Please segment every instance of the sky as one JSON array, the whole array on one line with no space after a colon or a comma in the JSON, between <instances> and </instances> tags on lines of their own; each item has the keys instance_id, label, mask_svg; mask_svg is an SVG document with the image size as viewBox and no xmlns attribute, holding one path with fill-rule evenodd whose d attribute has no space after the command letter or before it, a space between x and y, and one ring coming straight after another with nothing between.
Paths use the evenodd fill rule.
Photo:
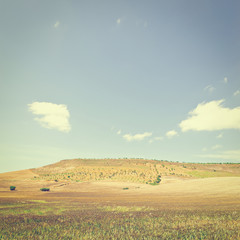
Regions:
<instances>
[{"instance_id":1,"label":"sky","mask_svg":"<svg viewBox=\"0 0 240 240\"><path fill-rule=\"evenodd\" d=\"M139 158L186 162L240 162L240 0L204 0L200 1L182 0L78 0L54 0L50 1L30 0L0 0L0 164L0 172L4 172L38 167L65 159L80 158Z\"/></svg>"}]
</instances>

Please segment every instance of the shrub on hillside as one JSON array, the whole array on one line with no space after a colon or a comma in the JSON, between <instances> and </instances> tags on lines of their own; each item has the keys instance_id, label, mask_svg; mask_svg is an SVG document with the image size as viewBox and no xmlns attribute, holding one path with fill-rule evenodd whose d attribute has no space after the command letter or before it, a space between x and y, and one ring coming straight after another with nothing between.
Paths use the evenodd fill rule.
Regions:
<instances>
[{"instance_id":1,"label":"shrub on hillside","mask_svg":"<svg viewBox=\"0 0 240 240\"><path fill-rule=\"evenodd\" d=\"M16 187L14 186L10 186L10 190L12 191L16 189Z\"/></svg>"},{"instance_id":2,"label":"shrub on hillside","mask_svg":"<svg viewBox=\"0 0 240 240\"><path fill-rule=\"evenodd\" d=\"M43 188L39 189L42 191L50 191L50 188Z\"/></svg>"},{"instance_id":3,"label":"shrub on hillside","mask_svg":"<svg viewBox=\"0 0 240 240\"><path fill-rule=\"evenodd\" d=\"M161 176L159 174L156 181L154 182L159 183L161 182Z\"/></svg>"},{"instance_id":4,"label":"shrub on hillside","mask_svg":"<svg viewBox=\"0 0 240 240\"><path fill-rule=\"evenodd\" d=\"M157 178L155 181L152 182L150 179L147 183L146 181L146 184L155 185L159 185L159 184L161 181L161 177L159 174Z\"/></svg>"}]
</instances>

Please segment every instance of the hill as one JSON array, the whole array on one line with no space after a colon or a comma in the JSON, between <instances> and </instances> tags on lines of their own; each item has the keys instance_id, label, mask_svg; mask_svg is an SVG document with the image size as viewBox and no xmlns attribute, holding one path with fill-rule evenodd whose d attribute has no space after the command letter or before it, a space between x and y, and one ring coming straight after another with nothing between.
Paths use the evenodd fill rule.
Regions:
<instances>
[{"instance_id":1,"label":"hill","mask_svg":"<svg viewBox=\"0 0 240 240\"><path fill-rule=\"evenodd\" d=\"M202 164L184 163L139 159L74 159L70 160L63 160L56 163L38 168L5 173L0 174L0 202L23 201L20 199L43 201L67 201L88 204L109 204L146 205L157 206L160 208L193 208L212 208L240 209L240 190L239 186L240 182L240 164ZM50 192L43 192L39 190L42 188L50 188ZM16 186L16 191L10 191L9 186Z\"/></svg>"},{"instance_id":2,"label":"hill","mask_svg":"<svg viewBox=\"0 0 240 240\"><path fill-rule=\"evenodd\" d=\"M32 178L35 180L59 181L80 182L91 182L107 180L108 181L133 182L140 183L155 184L159 182L159 178L170 177L180 178L184 179L216 177L240 177L240 164L211 164L183 163L163 161L138 159L73 159L71 160L63 160L59 162L31 170L36 175Z\"/></svg>"}]
</instances>

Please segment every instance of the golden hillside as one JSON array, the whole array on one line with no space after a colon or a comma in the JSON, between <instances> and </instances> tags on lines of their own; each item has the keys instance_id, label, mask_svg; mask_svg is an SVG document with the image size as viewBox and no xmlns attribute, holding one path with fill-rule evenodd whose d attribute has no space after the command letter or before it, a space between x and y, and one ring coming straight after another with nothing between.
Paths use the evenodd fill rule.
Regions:
<instances>
[{"instance_id":1,"label":"golden hillside","mask_svg":"<svg viewBox=\"0 0 240 240\"><path fill-rule=\"evenodd\" d=\"M240 176L240 164L206 164L184 163L173 162L153 160L135 159L74 159L70 160L63 160L59 162L39 168L33 169L31 170L37 175L32 179L37 180L60 181L89 182L106 180L110 181L133 182L153 184L158 184L160 178L167 176L172 176L180 178L196 178L219 177L223 177Z\"/></svg>"}]
</instances>

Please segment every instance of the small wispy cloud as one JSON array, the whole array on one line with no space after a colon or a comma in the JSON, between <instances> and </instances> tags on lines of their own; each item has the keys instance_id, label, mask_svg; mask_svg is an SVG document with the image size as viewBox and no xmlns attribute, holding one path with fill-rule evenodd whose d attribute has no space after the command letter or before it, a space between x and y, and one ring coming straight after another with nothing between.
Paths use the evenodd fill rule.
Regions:
<instances>
[{"instance_id":1,"label":"small wispy cloud","mask_svg":"<svg viewBox=\"0 0 240 240\"><path fill-rule=\"evenodd\" d=\"M238 91L235 91L233 95L236 96L240 94L240 90L236 90Z\"/></svg>"},{"instance_id":2,"label":"small wispy cloud","mask_svg":"<svg viewBox=\"0 0 240 240\"><path fill-rule=\"evenodd\" d=\"M205 87L204 90L205 91L209 92L210 93L211 93L216 89L211 85L209 85Z\"/></svg>"},{"instance_id":3,"label":"small wispy cloud","mask_svg":"<svg viewBox=\"0 0 240 240\"><path fill-rule=\"evenodd\" d=\"M53 25L55 27L53 28L58 28L60 24L60 22L59 21L55 21L57 22Z\"/></svg>"},{"instance_id":4,"label":"small wispy cloud","mask_svg":"<svg viewBox=\"0 0 240 240\"><path fill-rule=\"evenodd\" d=\"M118 130L117 135L120 135L121 134L121 130Z\"/></svg>"},{"instance_id":5,"label":"small wispy cloud","mask_svg":"<svg viewBox=\"0 0 240 240\"><path fill-rule=\"evenodd\" d=\"M166 135L168 138L171 138L178 135L178 134L175 130L171 130L167 132Z\"/></svg>"},{"instance_id":6,"label":"small wispy cloud","mask_svg":"<svg viewBox=\"0 0 240 240\"><path fill-rule=\"evenodd\" d=\"M203 149L202 147L202 151L205 152L208 150L205 146Z\"/></svg>"},{"instance_id":7,"label":"small wispy cloud","mask_svg":"<svg viewBox=\"0 0 240 240\"><path fill-rule=\"evenodd\" d=\"M55 129L62 132L69 132L71 129L70 122L69 124L69 119L70 115L66 105L60 104L56 104L48 102L34 102L30 104L28 104L28 108L30 112L31 112L35 115L39 115L42 117L38 117L34 118L42 127L50 129Z\"/></svg>"},{"instance_id":8,"label":"small wispy cloud","mask_svg":"<svg viewBox=\"0 0 240 240\"><path fill-rule=\"evenodd\" d=\"M226 77L224 77L224 83L227 84L228 82L228 78Z\"/></svg>"},{"instance_id":9,"label":"small wispy cloud","mask_svg":"<svg viewBox=\"0 0 240 240\"><path fill-rule=\"evenodd\" d=\"M127 134L123 135L123 138L128 141L141 141L148 137L152 136L152 133L150 132L144 132L146 133L131 135L132 134Z\"/></svg>"},{"instance_id":10,"label":"small wispy cloud","mask_svg":"<svg viewBox=\"0 0 240 240\"><path fill-rule=\"evenodd\" d=\"M116 21L117 25L120 25L122 23L123 19L124 18L118 18Z\"/></svg>"}]
</instances>

